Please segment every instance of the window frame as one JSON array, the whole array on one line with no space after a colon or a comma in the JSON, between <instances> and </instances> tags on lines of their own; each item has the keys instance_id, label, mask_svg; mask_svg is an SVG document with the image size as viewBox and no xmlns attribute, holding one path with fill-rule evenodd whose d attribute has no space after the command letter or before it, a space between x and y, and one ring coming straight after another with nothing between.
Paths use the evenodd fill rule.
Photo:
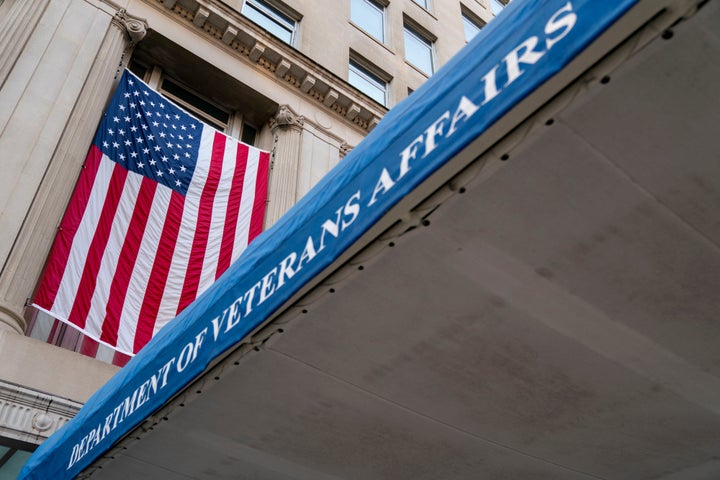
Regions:
<instances>
[{"instance_id":1,"label":"window frame","mask_svg":"<svg viewBox=\"0 0 720 480\"><path fill-rule=\"evenodd\" d=\"M252 22L265 30L288 45L295 46L300 22L299 16L292 13L289 9L285 8L278 4L267 0L244 0L240 12L244 16ZM259 15L264 19L283 30L289 32L289 40L284 38L264 24L248 12L248 9L252 10L254 15Z\"/></svg>"},{"instance_id":2,"label":"window frame","mask_svg":"<svg viewBox=\"0 0 720 480\"><path fill-rule=\"evenodd\" d=\"M490 9L494 16L498 15L507 5L510 1L494 0L488 0L489 5Z\"/></svg>"},{"instance_id":3,"label":"window frame","mask_svg":"<svg viewBox=\"0 0 720 480\"><path fill-rule=\"evenodd\" d=\"M348 64L348 83L382 105L388 108L390 97L390 84L391 78L372 65L368 62L351 54ZM362 87L357 85L351 81L351 74L355 74L370 85L378 88L383 94L383 100L382 102L366 91Z\"/></svg>"},{"instance_id":4,"label":"window frame","mask_svg":"<svg viewBox=\"0 0 720 480\"><path fill-rule=\"evenodd\" d=\"M486 22L485 22L478 16L473 13L468 9L465 6L461 5L461 19L463 27L466 43L468 43L486 26ZM468 25L469 25L476 29L475 33L472 37L468 38Z\"/></svg>"},{"instance_id":5,"label":"window frame","mask_svg":"<svg viewBox=\"0 0 720 480\"><path fill-rule=\"evenodd\" d=\"M387 3L375 0L350 0L350 21L356 26L376 40L383 44L385 43L387 36ZM367 24L356 16L360 13L356 13L354 17L353 12L357 12L355 5L363 5L380 13L380 32L381 36L379 39L373 32L374 28L367 28Z\"/></svg>"},{"instance_id":6,"label":"window frame","mask_svg":"<svg viewBox=\"0 0 720 480\"><path fill-rule=\"evenodd\" d=\"M403 25L404 55L405 61L416 69L429 77L435 73L436 69L436 62L435 43L436 39L418 27L412 22L407 21L407 18ZM422 66L412 61L408 56L408 35L423 46L426 46L429 55L430 71L426 71Z\"/></svg>"}]
</instances>

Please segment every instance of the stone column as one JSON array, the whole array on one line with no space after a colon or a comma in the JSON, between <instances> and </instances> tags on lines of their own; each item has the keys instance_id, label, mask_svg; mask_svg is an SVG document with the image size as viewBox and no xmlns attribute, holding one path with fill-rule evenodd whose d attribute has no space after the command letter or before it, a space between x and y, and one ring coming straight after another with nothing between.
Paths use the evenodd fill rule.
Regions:
<instances>
[{"instance_id":1,"label":"stone column","mask_svg":"<svg viewBox=\"0 0 720 480\"><path fill-rule=\"evenodd\" d=\"M2 86L26 43L43 14L50 0L25 0L12 2L8 5L8 9L0 20L0 87Z\"/></svg>"},{"instance_id":2,"label":"stone column","mask_svg":"<svg viewBox=\"0 0 720 480\"><path fill-rule=\"evenodd\" d=\"M301 135L303 130L304 118L296 113L288 105L281 105L275 117L271 119L270 126L273 136L273 145L271 153L271 170L269 182L268 204L265 223L269 226L275 223L297 200L297 179L299 164Z\"/></svg>"},{"instance_id":3,"label":"stone column","mask_svg":"<svg viewBox=\"0 0 720 480\"><path fill-rule=\"evenodd\" d=\"M0 328L23 333L26 327L25 308L31 300L62 217L103 111L114 87L118 74L127 58L131 47L144 36L147 26L145 22L129 16L124 10L120 10L112 18L98 47L82 86L57 141L44 173L6 260L0 271ZM73 28L72 25L61 25L61 28ZM26 108L32 105L21 105Z\"/></svg>"}]
</instances>

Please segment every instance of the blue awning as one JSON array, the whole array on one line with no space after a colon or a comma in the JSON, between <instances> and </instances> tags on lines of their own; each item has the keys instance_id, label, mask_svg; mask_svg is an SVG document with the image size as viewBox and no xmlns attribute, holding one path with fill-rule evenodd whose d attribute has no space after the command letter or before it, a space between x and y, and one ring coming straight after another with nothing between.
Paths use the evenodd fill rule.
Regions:
<instances>
[{"instance_id":1,"label":"blue awning","mask_svg":"<svg viewBox=\"0 0 720 480\"><path fill-rule=\"evenodd\" d=\"M389 112L372 133L291 210L252 243L239 260L215 284L165 328L148 345L90 399L74 419L40 446L22 470L20 478L39 479L74 477L208 369L213 361L222 357L287 303L293 296L344 253L387 212L514 107L559 72L635 4L637 0L516 0L420 89Z\"/></svg>"}]
</instances>

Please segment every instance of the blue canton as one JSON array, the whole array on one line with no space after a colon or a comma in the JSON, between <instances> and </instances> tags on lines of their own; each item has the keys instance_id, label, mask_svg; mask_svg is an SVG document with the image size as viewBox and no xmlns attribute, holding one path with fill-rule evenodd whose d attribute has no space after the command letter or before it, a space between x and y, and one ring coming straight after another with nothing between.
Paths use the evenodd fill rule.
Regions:
<instances>
[{"instance_id":1,"label":"blue canton","mask_svg":"<svg viewBox=\"0 0 720 480\"><path fill-rule=\"evenodd\" d=\"M94 142L107 157L133 172L138 173L185 195L189 186L197 161L202 127L202 123L154 91L126 70L115 94L97 131Z\"/></svg>"}]
</instances>

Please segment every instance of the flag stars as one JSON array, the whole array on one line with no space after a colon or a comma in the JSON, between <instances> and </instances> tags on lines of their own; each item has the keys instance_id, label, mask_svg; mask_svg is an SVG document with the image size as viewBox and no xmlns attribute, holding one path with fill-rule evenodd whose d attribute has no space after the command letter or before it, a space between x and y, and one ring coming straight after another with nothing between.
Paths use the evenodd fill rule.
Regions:
<instances>
[{"instance_id":1,"label":"flag stars","mask_svg":"<svg viewBox=\"0 0 720 480\"><path fill-rule=\"evenodd\" d=\"M129 139L127 140L123 143L127 146L131 146L132 144L132 143Z\"/></svg>"},{"instance_id":2,"label":"flag stars","mask_svg":"<svg viewBox=\"0 0 720 480\"><path fill-rule=\"evenodd\" d=\"M156 165L157 161L155 159L151 159L149 163L152 166Z\"/></svg>"},{"instance_id":3,"label":"flag stars","mask_svg":"<svg viewBox=\"0 0 720 480\"><path fill-rule=\"evenodd\" d=\"M112 144L115 149L119 148L120 146L121 145L117 142L113 142L113 144Z\"/></svg>"},{"instance_id":4,"label":"flag stars","mask_svg":"<svg viewBox=\"0 0 720 480\"><path fill-rule=\"evenodd\" d=\"M114 133L113 129L109 129L107 130L109 135L114 135Z\"/></svg>"},{"instance_id":5,"label":"flag stars","mask_svg":"<svg viewBox=\"0 0 720 480\"><path fill-rule=\"evenodd\" d=\"M136 164L138 169L141 169L145 167L143 166L145 166L143 162L137 162L137 164Z\"/></svg>"},{"instance_id":6,"label":"flag stars","mask_svg":"<svg viewBox=\"0 0 720 480\"><path fill-rule=\"evenodd\" d=\"M187 168L185 167L186 166L181 164L180 170L182 171L180 172L186 172Z\"/></svg>"},{"instance_id":7,"label":"flag stars","mask_svg":"<svg viewBox=\"0 0 720 480\"><path fill-rule=\"evenodd\" d=\"M115 116L114 118L113 116L113 120L115 123L119 123L120 121L119 117Z\"/></svg>"},{"instance_id":8,"label":"flag stars","mask_svg":"<svg viewBox=\"0 0 720 480\"><path fill-rule=\"evenodd\" d=\"M159 170L156 173L156 174L158 177L162 177L163 175L163 171Z\"/></svg>"}]
</instances>

